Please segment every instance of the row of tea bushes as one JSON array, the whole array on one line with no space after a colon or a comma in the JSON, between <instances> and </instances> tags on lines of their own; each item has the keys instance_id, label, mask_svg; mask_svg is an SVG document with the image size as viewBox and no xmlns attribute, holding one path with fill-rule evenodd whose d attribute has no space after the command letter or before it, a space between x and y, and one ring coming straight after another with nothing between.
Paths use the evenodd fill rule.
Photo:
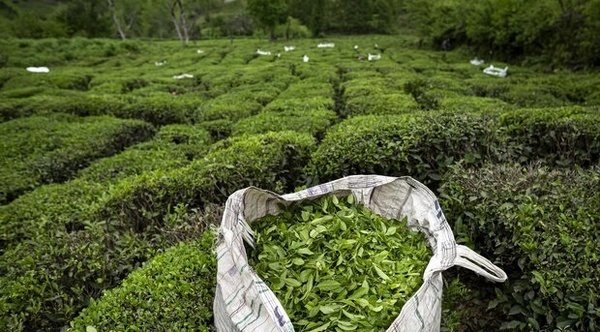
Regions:
<instances>
[{"instance_id":1,"label":"row of tea bushes","mask_svg":"<svg viewBox=\"0 0 600 332\"><path fill-rule=\"evenodd\" d=\"M442 190L442 203L459 241L472 246L486 256L496 258L496 262L510 274L506 285L484 283L469 271L454 270L452 275L467 281L467 287L477 290L474 294L493 295L494 299L483 297L484 305L479 309L467 308L458 300L469 296L455 278L447 287L444 298L445 305L452 303L451 307L445 307L443 326L452 331L467 327L474 329L551 330L560 329L590 331L597 329L598 311L598 280L594 273L598 260L597 256L598 246L588 235L598 233L600 174L598 169L577 172L551 170L541 166L523 167L516 165L489 165L477 170L460 167L453 167ZM181 245L158 257L146 267L128 277L122 286L106 293L71 323L72 331L84 331L88 325L105 329L124 329L145 326L149 323L162 326L164 321L177 326L186 323L197 329L212 328L210 314L215 271L210 269L205 259L198 259L190 253L191 245ZM177 252L196 263L194 268L171 256L171 252ZM474 319L463 311L465 321L461 322L456 310L471 311L478 316ZM189 306L187 301L203 301L199 308ZM163 265L166 258L175 260L174 266ZM198 273L200 267L212 275ZM196 273L194 281L189 279L190 273ZM161 321L156 321L156 313L161 313ZM196 298L189 290L197 290ZM149 280L148 273L157 277ZM181 271L181 265L189 268Z\"/></svg>"},{"instance_id":2,"label":"row of tea bushes","mask_svg":"<svg viewBox=\"0 0 600 332\"><path fill-rule=\"evenodd\" d=\"M501 113L498 124L504 135L515 145L520 146L517 158L521 163L533 160L541 160L548 165L569 166L577 165L588 167L597 163L600 159L600 108L565 107L556 109L539 109L517 110Z\"/></svg>"},{"instance_id":3,"label":"row of tea bushes","mask_svg":"<svg viewBox=\"0 0 600 332\"><path fill-rule=\"evenodd\" d=\"M600 244L595 237L600 233L600 169L597 165L588 169L566 169L550 168L537 163L527 166L511 165L487 165L480 169L470 169L460 165L452 168L445 178L441 191L441 203L458 241L473 247L483 255L491 258L508 273L508 281L502 285L495 285L474 280L466 285L479 291L481 307L488 309L482 318L471 320L474 330L490 329L494 330L505 329L517 331L598 331L600 327L600 277L598 273Z\"/></svg>"},{"instance_id":4,"label":"row of tea bushes","mask_svg":"<svg viewBox=\"0 0 600 332\"><path fill-rule=\"evenodd\" d=\"M186 153L195 144L195 151L206 150L210 142L205 141L209 136L192 127L182 130L176 126L165 126L154 141L137 145L116 156L97 161L80 173L80 178L61 185L43 186L0 209L3 228L1 234L11 237L2 239L2 248L9 246L0 261L4 288L0 295L3 311L1 326L3 330L55 330L58 324L63 324L79 310L90 296L97 296L102 289L113 286L145 258L155 255L150 241L136 235L115 232L114 225L89 221L85 216L109 185L126 176L141 172L164 168L180 167L188 163Z\"/></svg>"},{"instance_id":5,"label":"row of tea bushes","mask_svg":"<svg viewBox=\"0 0 600 332\"><path fill-rule=\"evenodd\" d=\"M197 238L203 234L206 226L218 220L218 214L211 210L193 211L179 206L172 209L165 215L163 227L154 233L138 234L131 230L120 229L119 225L95 221L86 221L84 229L65 232L57 230L36 236L35 241L24 241L5 253L0 261L1 276L0 303L1 312L0 327L5 331L55 331L63 327L82 309L86 307L91 299L99 297L103 290L113 288L145 261L161 252L163 248L168 248L179 242Z\"/></svg>"},{"instance_id":6,"label":"row of tea bushes","mask_svg":"<svg viewBox=\"0 0 600 332\"><path fill-rule=\"evenodd\" d=\"M295 131L309 134L319 139L323 136L325 132L337 119L336 113L331 110L326 109L306 110L293 110L277 111L264 111L254 116L243 119L233 125L232 131L232 135L259 134L274 131Z\"/></svg>"},{"instance_id":7,"label":"row of tea bushes","mask_svg":"<svg viewBox=\"0 0 600 332\"><path fill-rule=\"evenodd\" d=\"M126 176L117 181L105 183L89 182L79 179L60 185L43 187L1 208L0 216L4 220L2 234L10 237L3 240L3 254L0 260L0 283L7 285L0 290L0 308L5 308L0 318L0 329L14 331L36 330L51 331L62 327L87 305L90 298L99 296L102 290L113 287L138 266L170 243L169 239L185 237L197 223L191 216L196 208L201 211L213 202L222 203L234 190L251 185L283 192L290 191L299 184L299 175L314 149L315 142L311 136L294 132L281 132L255 136L245 136L219 142L202 158L194 160L187 166L171 169L160 168L134 176ZM111 177L95 174L93 179L106 179ZM109 174L113 163L106 163Z\"/></svg>"},{"instance_id":8,"label":"row of tea bushes","mask_svg":"<svg viewBox=\"0 0 600 332\"><path fill-rule=\"evenodd\" d=\"M553 109L524 109L490 114L453 112L419 113L390 116L359 116L348 119L330 129L312 157L306 173L314 184L329 181L346 175L370 173L397 176L410 175L435 189L439 179L446 172L447 166L460 160L474 167L486 161L500 162L513 160L524 163L539 159L552 166L564 166L579 165L585 167L596 164L600 159L600 115L595 108L570 107Z\"/></svg>"},{"instance_id":9,"label":"row of tea bushes","mask_svg":"<svg viewBox=\"0 0 600 332\"><path fill-rule=\"evenodd\" d=\"M155 134L155 129L145 122L134 120L121 120L110 117L90 117L84 118L63 114L46 115L17 119L0 124L0 180L0 203L4 204L45 183L63 182L73 177L78 170L84 168L96 159L116 154L125 148L136 143L150 139Z\"/></svg>"},{"instance_id":10,"label":"row of tea bushes","mask_svg":"<svg viewBox=\"0 0 600 332\"><path fill-rule=\"evenodd\" d=\"M1 321L0 330L51 330L64 325L82 308L87 305L87 298L98 296L102 290L113 287L131 271L165 245L164 237L177 232L179 225L190 225L176 217L213 203L221 203L234 191L251 185L283 193L310 182L320 183L350 174L371 173L390 175L412 175L435 187L450 165L460 160L473 167L489 160L513 160L516 152L537 148L535 144L520 138L511 142L501 131L511 123L509 116L458 113L420 114L413 115L353 117L330 129L318 147L311 135L294 132L282 132L232 138L215 143L207 153L190 153L187 148L179 156L183 167L173 168L158 160L156 169L138 168L141 172L138 176L119 168L128 162L107 163L107 173L90 174L82 170L82 178L62 185L43 186L0 209L0 216L4 223L2 246L3 254L0 264L4 284L9 285L0 291L0 307L8 308ZM168 126L157 136L174 143L196 140L194 133L204 126L200 123L197 128ZM586 109L575 108L562 110L545 110L559 114L554 118L585 115L593 119L595 112ZM577 154L572 164L581 164L581 160L595 160L593 148L586 157ZM559 130L553 139L560 143L564 138ZM197 134L201 142L208 134ZM539 122L545 122L546 117L538 116ZM111 172L117 173L116 180L110 177ZM536 111L530 111L531 117L536 117ZM504 127L497 127L502 118ZM582 137L590 134L580 130Z\"/></svg>"},{"instance_id":11,"label":"row of tea bushes","mask_svg":"<svg viewBox=\"0 0 600 332\"><path fill-rule=\"evenodd\" d=\"M139 144L115 156L98 160L88 167L80 171L77 176L80 180L100 183L113 182L128 177L159 169L170 169L184 166L193 160L203 158L213 141L209 133L199 125L192 125L174 124L161 127L152 141Z\"/></svg>"},{"instance_id":12,"label":"row of tea bushes","mask_svg":"<svg viewBox=\"0 0 600 332\"><path fill-rule=\"evenodd\" d=\"M59 227L67 231L82 228L81 224L87 212L108 187L128 177L156 170L165 170L186 166L191 160L202 158L212 142L208 133L197 126L169 125L160 129L155 140L135 145L114 156L96 160L88 167L79 171L76 179L62 184L53 184L42 186L18 198L7 205L0 206L0 244L0 250L12 246L21 241L33 238L40 232L50 231Z\"/></svg>"},{"instance_id":13,"label":"row of tea bushes","mask_svg":"<svg viewBox=\"0 0 600 332\"><path fill-rule=\"evenodd\" d=\"M321 183L345 176L356 174L379 174L393 176L409 175L431 186L438 181L448 165L464 158L474 165L480 163L485 157L490 146L494 147L498 145L489 118L481 115L461 114L439 114L433 115L416 113L412 114L385 116L357 116L344 121L329 130L313 155L306 171L313 184Z\"/></svg>"},{"instance_id":14,"label":"row of tea bushes","mask_svg":"<svg viewBox=\"0 0 600 332\"><path fill-rule=\"evenodd\" d=\"M141 268L128 275L118 288L103 292L103 297L97 300L92 299L88 307L81 312L78 317L71 322L69 332L86 332L89 325L99 331L200 331L205 332L214 331L212 307L216 282L216 258L213 252L214 236L213 230L206 230L199 239L186 243L182 243L155 257Z\"/></svg>"},{"instance_id":15,"label":"row of tea bushes","mask_svg":"<svg viewBox=\"0 0 600 332\"><path fill-rule=\"evenodd\" d=\"M307 164L316 142L312 136L298 132L286 131L255 135L234 137L214 144L204 159L195 161L187 167L174 170L149 173L123 181L109 191L102 199L101 204L91 212L95 219L106 220L114 220L140 230L153 225L159 225L163 214L171 206L181 204L197 207L212 203L223 203L230 194L239 189L251 186L283 192L291 191L301 183L302 167Z\"/></svg>"},{"instance_id":16,"label":"row of tea bushes","mask_svg":"<svg viewBox=\"0 0 600 332\"><path fill-rule=\"evenodd\" d=\"M466 96L461 96L459 97L453 97L441 98L438 106L440 110L458 112L478 112L485 113L500 112L513 109L516 107L499 99L486 97Z\"/></svg>"},{"instance_id":17,"label":"row of tea bushes","mask_svg":"<svg viewBox=\"0 0 600 332\"><path fill-rule=\"evenodd\" d=\"M253 116L241 120L233 125L232 134L236 135L265 133L271 131L284 131L291 130L309 134L319 139L323 136L324 132L339 118L334 111L335 103L333 98L334 90L331 83L325 82L318 78L307 78L291 85L274 100L267 104L261 112Z\"/></svg>"},{"instance_id":18,"label":"row of tea bushes","mask_svg":"<svg viewBox=\"0 0 600 332\"><path fill-rule=\"evenodd\" d=\"M147 97L96 95L82 93L64 97L40 95L25 99L5 99L0 102L0 121L5 121L16 118L49 113L67 113L82 116L110 115L120 118L140 119L155 125L162 125L176 123L186 123L190 120L203 100L196 98L178 98L169 95L154 97Z\"/></svg>"}]
</instances>

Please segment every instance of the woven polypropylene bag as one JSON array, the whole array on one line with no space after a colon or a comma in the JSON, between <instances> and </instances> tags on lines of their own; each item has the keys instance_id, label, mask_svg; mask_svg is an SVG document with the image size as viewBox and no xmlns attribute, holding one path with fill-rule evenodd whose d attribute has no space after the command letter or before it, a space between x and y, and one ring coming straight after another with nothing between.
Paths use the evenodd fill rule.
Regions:
<instances>
[{"instance_id":1,"label":"woven polypropylene bag","mask_svg":"<svg viewBox=\"0 0 600 332\"><path fill-rule=\"evenodd\" d=\"M254 236L250 223L268 214L277 214L280 210L277 204L289 204L326 195L344 196L352 194L356 201L378 214L391 219L407 218L407 227L424 232L433 254L424 273L422 286L404 305L399 315L387 330L412 332L419 331L436 332L440 330L442 292L443 288L442 271L456 265L467 268L493 281L502 282L506 279L506 274L488 260L466 247L457 244L435 195L424 185L408 176L398 178L373 175L357 175L343 178L298 192L281 196L271 192L252 187L237 191L228 198L218 235L217 254L218 267L214 309L215 326L219 332L249 331L263 332L274 331L294 331L292 323L276 296L248 264L244 241L254 246Z\"/></svg>"}]
</instances>

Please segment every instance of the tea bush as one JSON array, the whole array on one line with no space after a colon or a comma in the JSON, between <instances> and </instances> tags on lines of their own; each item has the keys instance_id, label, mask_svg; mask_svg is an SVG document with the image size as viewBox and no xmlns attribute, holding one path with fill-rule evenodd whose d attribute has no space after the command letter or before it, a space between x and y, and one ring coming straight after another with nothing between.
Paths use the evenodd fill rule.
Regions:
<instances>
[{"instance_id":1,"label":"tea bush","mask_svg":"<svg viewBox=\"0 0 600 332\"><path fill-rule=\"evenodd\" d=\"M238 94L232 93L230 94L226 94L211 100L199 106L194 115L194 121L199 122L219 120L226 119L235 122L241 119L257 114L262 107L262 105L250 97L250 95L246 95L246 99Z\"/></svg>"},{"instance_id":2,"label":"tea bush","mask_svg":"<svg viewBox=\"0 0 600 332\"><path fill-rule=\"evenodd\" d=\"M372 94L367 97L363 96L348 98L345 99L345 110L341 115L345 117L349 117L361 115L397 115L405 113L411 113L419 109L418 103L409 95L401 93L397 93L393 94Z\"/></svg>"},{"instance_id":3,"label":"tea bush","mask_svg":"<svg viewBox=\"0 0 600 332\"><path fill-rule=\"evenodd\" d=\"M510 81L506 80L498 80L498 78L492 77L479 77L465 80L465 84L471 88L473 95L480 97L499 98L511 89L511 85Z\"/></svg>"},{"instance_id":4,"label":"tea bush","mask_svg":"<svg viewBox=\"0 0 600 332\"><path fill-rule=\"evenodd\" d=\"M112 155L135 143L149 139L155 132L154 128L148 124L140 121L128 120L119 120L107 117L100 117L78 118L74 116L57 114L52 116L22 118L0 124L0 139L2 146L0 157L2 161L0 169L1 178L0 203L6 203L44 183L62 182L72 177L78 170L87 166L95 159Z\"/></svg>"},{"instance_id":5,"label":"tea bush","mask_svg":"<svg viewBox=\"0 0 600 332\"><path fill-rule=\"evenodd\" d=\"M235 137L216 143L204 159L195 160L189 166L171 171L159 171L145 174L120 182L105 195L97 207L91 211L95 219L115 221L140 233L152 225L158 225L168 207L182 204L192 207L201 207L209 203L223 203L229 195L240 188L251 186L283 192L293 191L295 187L302 184L302 168L308 161L315 144L314 139L309 135L291 131L269 133L261 135Z\"/></svg>"},{"instance_id":6,"label":"tea bush","mask_svg":"<svg viewBox=\"0 0 600 332\"><path fill-rule=\"evenodd\" d=\"M133 176L160 169L167 170L180 168L189 163L186 153L193 147L196 152L208 150L207 133L193 126L185 127L175 125L163 127L154 141L136 145L115 156L96 161L91 166L80 172L77 179L62 184L43 186L0 208L0 254L1 283L6 286L0 290L0 329L15 331L31 330L52 331L65 325L81 309L86 306L90 297L97 297L103 289L113 287L138 265L169 244L201 234L206 222L213 223L219 218L204 214L210 206L205 207L200 215L182 206L169 207L164 212L160 228L149 228L143 235L121 225L90 218L90 211L97 207L107 190Z\"/></svg>"},{"instance_id":7,"label":"tea bush","mask_svg":"<svg viewBox=\"0 0 600 332\"><path fill-rule=\"evenodd\" d=\"M178 123L186 123L190 122L194 112L203 102L195 98L175 98L172 96L165 97L123 98L122 102L126 105L121 108L116 108L109 114L121 118L131 118L140 119L151 123L155 125L162 125Z\"/></svg>"},{"instance_id":8,"label":"tea bush","mask_svg":"<svg viewBox=\"0 0 600 332\"><path fill-rule=\"evenodd\" d=\"M55 331L66 326L70 320L94 298L99 297L103 290L112 288L149 258L178 242L198 238L204 231L207 225L216 223L216 214L210 210L193 211L179 205L166 213L161 228L149 230L146 234L137 234L131 230L123 230L117 225L99 221L85 221L83 229L66 231L55 229L37 235L34 241L24 241L4 253L0 262L0 282L4 285L0 292L0 307L2 311L0 322L0 329L10 331Z\"/></svg>"},{"instance_id":9,"label":"tea bush","mask_svg":"<svg viewBox=\"0 0 600 332\"><path fill-rule=\"evenodd\" d=\"M459 242L474 246L483 255L491 258L508 273L508 280L502 288L480 283L469 286L478 288L486 296L482 296L483 306L489 308L483 315L489 317L475 329L506 329L520 331L540 330L545 331L567 330L586 331L598 331L600 318L600 280L597 272L599 244L592 237L600 232L600 170L597 165L587 170L554 169L534 164L529 166L509 165L489 165L479 169L470 169L458 164L449 172L441 189L440 200ZM498 326L491 326L491 322L498 322Z\"/></svg>"},{"instance_id":10,"label":"tea bush","mask_svg":"<svg viewBox=\"0 0 600 332\"><path fill-rule=\"evenodd\" d=\"M64 71L53 71L41 77L37 74L25 72L27 73L16 73L9 78L3 85L3 89L9 90L11 89L25 87L43 87L49 89L61 89L83 91L89 90L91 82L93 78L92 74Z\"/></svg>"},{"instance_id":11,"label":"tea bush","mask_svg":"<svg viewBox=\"0 0 600 332\"><path fill-rule=\"evenodd\" d=\"M39 232L58 228L68 230L83 228L81 221L106 189L108 185L112 185L129 177L157 170L167 170L179 168L189 164L191 159L203 157L205 152L209 149L210 139L207 133L194 126L182 127L178 125L162 127L155 140L135 145L116 155L94 161L86 168L79 171L76 179L65 183L42 186L18 198L7 205L0 206L0 237L0 249L34 237ZM176 136L186 137L187 141L172 142Z\"/></svg>"},{"instance_id":12,"label":"tea bush","mask_svg":"<svg viewBox=\"0 0 600 332\"><path fill-rule=\"evenodd\" d=\"M568 101L562 100L554 96L548 88L541 86L520 85L511 88L511 89L500 96L500 98L506 102L523 108L528 107L553 107L566 106L570 104Z\"/></svg>"},{"instance_id":13,"label":"tea bush","mask_svg":"<svg viewBox=\"0 0 600 332\"><path fill-rule=\"evenodd\" d=\"M314 137L321 138L327 128L331 126L337 119L336 113L330 110L315 110L311 111L298 110L276 111L265 111L251 117L243 119L233 125L233 135L254 134L259 134L271 131L295 131L309 134Z\"/></svg>"},{"instance_id":14,"label":"tea bush","mask_svg":"<svg viewBox=\"0 0 600 332\"><path fill-rule=\"evenodd\" d=\"M358 116L346 120L328 130L322 142L312 156L307 172L314 183L321 183L352 174L379 174L393 176L410 175L434 188L441 175L445 173L449 164L464 158L470 165L476 165L489 158L501 158L503 148L496 134L492 118L478 115L452 114L439 113L435 115L420 114L395 116Z\"/></svg>"},{"instance_id":15,"label":"tea bush","mask_svg":"<svg viewBox=\"0 0 600 332\"><path fill-rule=\"evenodd\" d=\"M521 109L503 113L498 121L509 141L516 142L522 146L518 157L520 162L527 162L533 160L541 160L549 165L566 166L578 165L586 167L596 164L600 159L600 113L597 108L567 107L563 108Z\"/></svg>"},{"instance_id":16,"label":"tea bush","mask_svg":"<svg viewBox=\"0 0 600 332\"><path fill-rule=\"evenodd\" d=\"M334 101L331 97L317 96L312 97L298 98L278 98L274 100L265 106L264 111L273 112L279 112L286 111L299 112L303 111L308 112L316 110L334 110Z\"/></svg>"},{"instance_id":17,"label":"tea bush","mask_svg":"<svg viewBox=\"0 0 600 332\"><path fill-rule=\"evenodd\" d=\"M90 95L82 93L65 96L56 96L38 95L26 100L14 100L10 99L0 102L0 113L4 121L11 119L39 114L54 113L67 113L80 116L111 115L119 118L138 119L146 121L156 125L162 125L176 123L185 123L190 122L196 109L202 104L202 99L194 98L179 98L169 95L154 97L119 96L109 95Z\"/></svg>"},{"instance_id":18,"label":"tea bush","mask_svg":"<svg viewBox=\"0 0 600 332\"><path fill-rule=\"evenodd\" d=\"M309 78L295 83L290 86L284 91L279 95L279 98L301 98L322 97L331 97L335 94L332 85L328 82L324 82L318 79Z\"/></svg>"},{"instance_id":19,"label":"tea bush","mask_svg":"<svg viewBox=\"0 0 600 332\"><path fill-rule=\"evenodd\" d=\"M441 98L439 101L439 109L445 111L467 112L471 112L494 113L512 109L516 107L499 99L486 97L464 96L459 97L455 97Z\"/></svg>"},{"instance_id":20,"label":"tea bush","mask_svg":"<svg viewBox=\"0 0 600 332\"><path fill-rule=\"evenodd\" d=\"M183 125L178 124L164 126L159 130L154 140L136 145L114 156L98 160L78 173L78 178L90 182L113 182L131 176L158 169L171 169L185 166L192 160L204 157L212 141L210 134L198 125Z\"/></svg>"},{"instance_id":21,"label":"tea bush","mask_svg":"<svg viewBox=\"0 0 600 332\"><path fill-rule=\"evenodd\" d=\"M89 298L99 296L102 289L113 286L134 268L140 260L153 254L143 242L142 238L136 238L134 234L116 234L109 225L88 222L85 229L68 232L52 231L36 236L33 241L25 241L4 252L0 261L0 282L4 286L0 290L0 306L1 310L0 329L7 331L55 331L63 326L80 310L86 305Z\"/></svg>"},{"instance_id":22,"label":"tea bush","mask_svg":"<svg viewBox=\"0 0 600 332\"><path fill-rule=\"evenodd\" d=\"M178 245L157 256L129 275L118 288L104 292L102 297L96 300L92 299L88 307L81 312L78 317L71 322L68 331L85 331L88 326L94 327L97 331L128 330L177 330L214 331L212 307L216 282L216 257L213 252L214 232L206 230L200 239Z\"/></svg>"}]
</instances>

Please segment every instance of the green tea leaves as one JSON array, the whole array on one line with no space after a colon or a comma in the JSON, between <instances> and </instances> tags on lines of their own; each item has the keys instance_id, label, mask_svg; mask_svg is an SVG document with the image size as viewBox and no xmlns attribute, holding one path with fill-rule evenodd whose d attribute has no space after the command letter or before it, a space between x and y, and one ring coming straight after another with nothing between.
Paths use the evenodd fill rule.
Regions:
<instances>
[{"instance_id":1,"label":"green tea leaves","mask_svg":"<svg viewBox=\"0 0 600 332\"><path fill-rule=\"evenodd\" d=\"M351 195L345 198L332 196L323 198L304 204L287 207L278 216L267 216L256 222L257 250L249 253L250 263L279 298L298 331L384 331L397 316L403 304L421 286L421 276L427 264L430 254L422 234L411 232L400 221L384 219L362 206L353 204L355 198Z\"/></svg>"}]
</instances>

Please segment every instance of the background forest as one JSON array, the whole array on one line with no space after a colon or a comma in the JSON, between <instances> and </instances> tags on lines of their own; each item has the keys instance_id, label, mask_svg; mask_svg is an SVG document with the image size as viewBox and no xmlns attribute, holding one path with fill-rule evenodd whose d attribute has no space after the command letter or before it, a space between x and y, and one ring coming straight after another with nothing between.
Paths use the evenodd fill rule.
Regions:
<instances>
[{"instance_id":1,"label":"background forest","mask_svg":"<svg viewBox=\"0 0 600 332\"><path fill-rule=\"evenodd\" d=\"M99 37L168 39L178 38L185 42L206 38L261 35L277 38L296 38L337 34L391 34L406 30L418 33L422 46L445 47L451 48L466 45L483 54L504 60L523 61L527 64L543 63L579 69L598 66L600 57L600 0L484 0L475 2L466 0L315 0L115 0L1 0L0 5L0 37L35 38Z\"/></svg>"}]
</instances>

